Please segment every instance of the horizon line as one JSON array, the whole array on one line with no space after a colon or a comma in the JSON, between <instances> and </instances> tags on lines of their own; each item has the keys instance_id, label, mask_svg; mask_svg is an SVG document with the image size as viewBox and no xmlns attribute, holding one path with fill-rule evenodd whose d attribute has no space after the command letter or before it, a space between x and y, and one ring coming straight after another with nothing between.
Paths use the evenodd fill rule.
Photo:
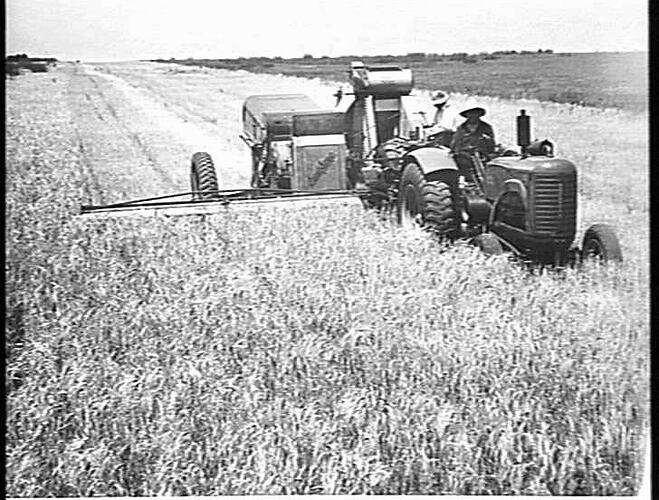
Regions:
<instances>
[{"instance_id":1,"label":"horizon line","mask_svg":"<svg viewBox=\"0 0 659 500\"><path fill-rule=\"evenodd\" d=\"M550 55L573 54L618 54L649 53L648 49L609 51L554 51L550 49L538 49L543 51L521 50L510 49L506 50L483 51L472 53L462 52L444 53L420 52L412 52L404 54L349 54L334 56L314 56L310 54L305 54L301 56L288 57L278 56L262 56L204 57L191 56L183 57L171 57L128 58L114 57L110 58L88 59L74 58L60 59L55 56L47 55L32 56L25 52L19 51L5 52L5 58L22 54L26 55L30 58L42 58L53 57L62 62L72 62L76 61L87 62L106 62L153 61L157 60L166 61L171 59L176 60L228 60L251 59L279 59L283 60L302 59L335 59L352 57L356 58L389 57L402 58L417 55L448 57L460 54L465 54L472 56L497 54L504 55L531 55L535 54Z\"/></svg>"}]
</instances>

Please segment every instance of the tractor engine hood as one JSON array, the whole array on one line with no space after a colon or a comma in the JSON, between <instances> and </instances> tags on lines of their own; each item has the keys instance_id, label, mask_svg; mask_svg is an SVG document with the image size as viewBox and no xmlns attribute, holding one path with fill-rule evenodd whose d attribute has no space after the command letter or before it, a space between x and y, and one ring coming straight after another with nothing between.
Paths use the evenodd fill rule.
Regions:
<instances>
[{"instance_id":1,"label":"tractor engine hood","mask_svg":"<svg viewBox=\"0 0 659 500\"><path fill-rule=\"evenodd\" d=\"M577 175L575 165L567 160L544 156L515 156L498 158L485 165L484 190L486 198L497 207L509 205L514 198L524 216L523 226L516 225L519 237L518 246L534 245L529 238L542 239L545 243L550 240L561 247L570 245L574 239L576 225ZM505 223L505 209L495 209L495 220L499 213ZM512 232L508 237L513 238ZM514 225L519 223L508 222Z\"/></svg>"},{"instance_id":2,"label":"tractor engine hood","mask_svg":"<svg viewBox=\"0 0 659 500\"><path fill-rule=\"evenodd\" d=\"M567 160L544 156L506 156L494 159L485 166L483 187L486 198L492 202L498 199L502 194L511 189L518 190L528 194L535 190L536 183L547 183L561 185L576 193L577 178L575 165Z\"/></svg>"},{"instance_id":3,"label":"tractor engine hood","mask_svg":"<svg viewBox=\"0 0 659 500\"><path fill-rule=\"evenodd\" d=\"M544 173L560 175L568 175L576 171L575 165L571 162L567 160L545 156L504 156L495 159L488 163L487 168L497 167L512 171L529 174L534 173L542 174Z\"/></svg>"}]
</instances>

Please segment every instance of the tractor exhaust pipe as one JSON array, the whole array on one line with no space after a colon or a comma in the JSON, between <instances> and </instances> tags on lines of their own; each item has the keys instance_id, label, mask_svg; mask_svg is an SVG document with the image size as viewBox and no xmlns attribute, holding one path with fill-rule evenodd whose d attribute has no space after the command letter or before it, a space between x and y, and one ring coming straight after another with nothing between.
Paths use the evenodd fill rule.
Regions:
<instances>
[{"instance_id":1,"label":"tractor exhaust pipe","mask_svg":"<svg viewBox=\"0 0 659 500\"><path fill-rule=\"evenodd\" d=\"M522 109L517 117L517 143L519 147L520 145L522 155L527 155L527 147L531 144L530 137L530 116L526 115L526 110Z\"/></svg>"}]
</instances>

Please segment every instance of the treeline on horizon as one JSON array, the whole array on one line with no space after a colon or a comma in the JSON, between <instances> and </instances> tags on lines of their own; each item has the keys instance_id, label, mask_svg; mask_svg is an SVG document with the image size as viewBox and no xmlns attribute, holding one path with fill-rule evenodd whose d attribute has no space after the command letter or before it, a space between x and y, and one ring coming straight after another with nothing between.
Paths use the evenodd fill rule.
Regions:
<instances>
[{"instance_id":1,"label":"treeline on horizon","mask_svg":"<svg viewBox=\"0 0 659 500\"><path fill-rule=\"evenodd\" d=\"M152 62L191 62L212 61L224 64L253 64L264 65L264 64L312 62L316 64L326 63L331 64L351 62L357 60L370 63L418 63L440 61L459 61L467 63L472 63L481 60L496 60L503 56L550 54L555 52L551 49L539 49L535 51L526 51L507 50L488 52L482 52L470 54L465 52L460 52L448 54L413 52L402 55L347 55L331 57L324 55L320 57L315 57L311 54L305 54L301 57L286 58L279 56L270 57L264 56L239 57L231 58L196 58L190 57L183 59L172 57L168 59L153 59Z\"/></svg>"},{"instance_id":2,"label":"treeline on horizon","mask_svg":"<svg viewBox=\"0 0 659 500\"><path fill-rule=\"evenodd\" d=\"M58 60L52 57L31 57L24 53L22 54L15 54L6 56L5 61L5 76L18 76L22 71L39 72L47 72L50 65L55 64Z\"/></svg>"}]
</instances>

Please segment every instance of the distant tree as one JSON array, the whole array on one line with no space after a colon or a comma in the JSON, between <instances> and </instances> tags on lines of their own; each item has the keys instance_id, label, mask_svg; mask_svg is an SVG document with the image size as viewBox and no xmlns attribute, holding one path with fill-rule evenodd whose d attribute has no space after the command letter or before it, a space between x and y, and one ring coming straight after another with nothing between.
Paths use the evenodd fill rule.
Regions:
<instances>
[{"instance_id":1,"label":"distant tree","mask_svg":"<svg viewBox=\"0 0 659 500\"><path fill-rule=\"evenodd\" d=\"M448 61L461 61L465 60L468 56L468 54L466 53L454 53L448 56Z\"/></svg>"},{"instance_id":2,"label":"distant tree","mask_svg":"<svg viewBox=\"0 0 659 500\"><path fill-rule=\"evenodd\" d=\"M10 77L17 76L20 74L20 65L14 62L11 62L7 63L6 61L5 66L5 75L9 75Z\"/></svg>"},{"instance_id":3,"label":"distant tree","mask_svg":"<svg viewBox=\"0 0 659 500\"><path fill-rule=\"evenodd\" d=\"M425 60L426 56L426 54L422 52L414 52L406 54L405 58L404 58L406 61L417 62Z\"/></svg>"},{"instance_id":4,"label":"distant tree","mask_svg":"<svg viewBox=\"0 0 659 500\"><path fill-rule=\"evenodd\" d=\"M303 59L312 59L314 58L312 54L304 54Z\"/></svg>"}]
</instances>

